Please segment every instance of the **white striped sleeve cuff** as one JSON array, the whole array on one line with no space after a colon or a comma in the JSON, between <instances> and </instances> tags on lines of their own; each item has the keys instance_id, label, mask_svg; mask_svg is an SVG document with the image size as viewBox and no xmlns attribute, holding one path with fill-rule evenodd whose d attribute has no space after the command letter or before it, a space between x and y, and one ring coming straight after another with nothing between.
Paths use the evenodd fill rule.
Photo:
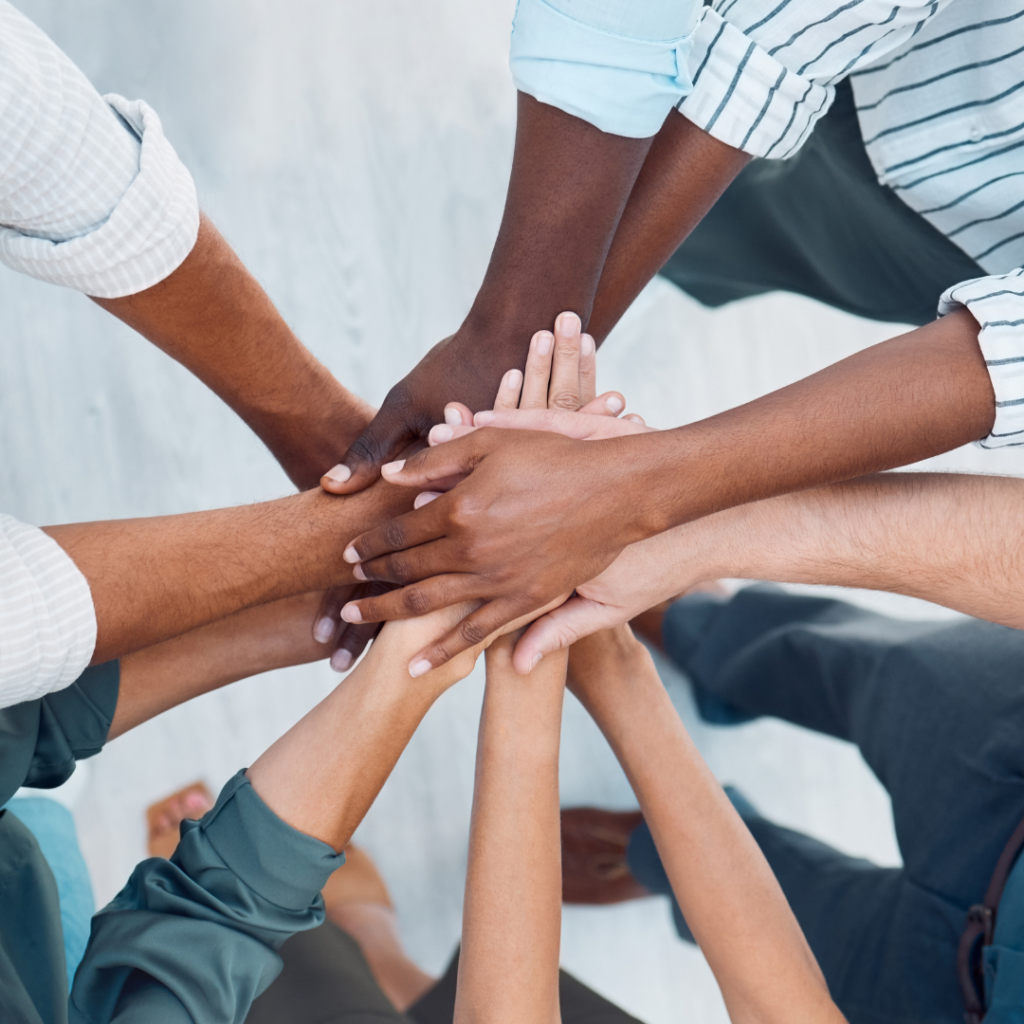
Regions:
<instances>
[{"instance_id":1,"label":"white striped sleeve cuff","mask_svg":"<svg viewBox=\"0 0 1024 1024\"><path fill-rule=\"evenodd\" d=\"M13 228L0 228L0 260L16 271L99 298L115 298L136 293L162 281L182 263L195 244L199 226L199 206L193 179L164 134L159 117L144 101L130 101L113 94L103 98L129 124L141 140L138 172L105 220L90 232L61 241L25 234Z\"/></svg>"},{"instance_id":2,"label":"white striped sleeve cuff","mask_svg":"<svg viewBox=\"0 0 1024 1024\"><path fill-rule=\"evenodd\" d=\"M681 114L718 139L753 156L783 159L798 151L833 101L835 84L854 71L902 45L918 31L921 25L952 0L788 0L719 0L706 9L696 31L691 56L693 91L677 106Z\"/></svg>"},{"instance_id":3,"label":"white striped sleeve cuff","mask_svg":"<svg viewBox=\"0 0 1024 1024\"><path fill-rule=\"evenodd\" d=\"M993 448L1024 445L1024 269L1018 269L1008 274L974 279L959 284L947 290L940 298L939 315L945 315L958 308L966 307L980 324L979 345L991 378L995 398L996 414L991 434L977 443L983 448Z\"/></svg>"},{"instance_id":4,"label":"white striped sleeve cuff","mask_svg":"<svg viewBox=\"0 0 1024 1024\"><path fill-rule=\"evenodd\" d=\"M97 631L95 612L88 582L72 560L54 540L40 530L0 514L0 707L12 706L67 687L78 678L90 662L95 646Z\"/></svg>"}]
</instances>

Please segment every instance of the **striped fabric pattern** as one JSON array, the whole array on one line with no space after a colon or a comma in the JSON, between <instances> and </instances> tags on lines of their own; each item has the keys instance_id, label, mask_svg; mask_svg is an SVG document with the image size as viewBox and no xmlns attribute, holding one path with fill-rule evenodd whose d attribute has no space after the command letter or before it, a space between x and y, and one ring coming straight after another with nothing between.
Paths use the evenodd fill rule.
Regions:
<instances>
[{"instance_id":1,"label":"striped fabric pattern","mask_svg":"<svg viewBox=\"0 0 1024 1024\"><path fill-rule=\"evenodd\" d=\"M82 73L50 39L5 0L0 0L0 261L18 271L98 297L112 298L135 293L163 280L184 260L195 243L199 222L198 202L192 178L163 134L158 116L143 103L112 96L101 98Z\"/></svg>"},{"instance_id":2,"label":"striped fabric pattern","mask_svg":"<svg viewBox=\"0 0 1024 1024\"><path fill-rule=\"evenodd\" d=\"M71 685L88 665L95 647L97 627L89 584L75 564L57 543L39 529L0 514L0 708L34 699Z\"/></svg>"}]
</instances>

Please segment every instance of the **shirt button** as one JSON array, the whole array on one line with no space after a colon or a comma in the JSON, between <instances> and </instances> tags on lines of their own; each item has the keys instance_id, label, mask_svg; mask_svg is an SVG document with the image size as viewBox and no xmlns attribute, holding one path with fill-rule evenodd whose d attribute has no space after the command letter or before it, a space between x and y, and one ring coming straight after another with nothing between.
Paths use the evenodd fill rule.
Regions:
<instances>
[{"instance_id":1,"label":"shirt button","mask_svg":"<svg viewBox=\"0 0 1024 1024\"><path fill-rule=\"evenodd\" d=\"M970 139L975 142L980 141L983 135L982 128L976 125L970 129L969 134Z\"/></svg>"}]
</instances>

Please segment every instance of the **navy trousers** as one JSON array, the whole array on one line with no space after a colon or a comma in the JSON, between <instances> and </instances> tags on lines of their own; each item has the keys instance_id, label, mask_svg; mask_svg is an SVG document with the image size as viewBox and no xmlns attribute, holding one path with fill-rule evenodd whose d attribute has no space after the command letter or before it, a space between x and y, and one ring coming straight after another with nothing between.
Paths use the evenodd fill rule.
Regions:
<instances>
[{"instance_id":1,"label":"navy trousers","mask_svg":"<svg viewBox=\"0 0 1024 1024\"><path fill-rule=\"evenodd\" d=\"M748 716L770 715L855 744L891 796L903 868L882 868L766 820L741 800L735 802L781 884L826 977L833 997L851 1024L961 1023L963 1010L955 970L956 950L969 905L981 900L999 855L1024 811L1024 632L981 621L907 622L865 611L840 601L788 594L775 587L755 586L722 603L698 594L674 604L662 629L668 654L712 706ZM671 893L648 830L642 825L631 839L629 857L634 873L655 892Z\"/></svg>"}]
</instances>

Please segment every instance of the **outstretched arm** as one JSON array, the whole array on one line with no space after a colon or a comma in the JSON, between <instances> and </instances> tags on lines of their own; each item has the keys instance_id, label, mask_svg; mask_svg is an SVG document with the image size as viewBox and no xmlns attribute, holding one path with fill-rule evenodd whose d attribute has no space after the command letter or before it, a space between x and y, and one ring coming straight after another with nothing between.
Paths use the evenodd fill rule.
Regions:
<instances>
[{"instance_id":1,"label":"outstretched arm","mask_svg":"<svg viewBox=\"0 0 1024 1024\"><path fill-rule=\"evenodd\" d=\"M524 679L517 675L511 665L513 638L503 636L487 650L487 682L480 727L455 1019L456 1024L552 1024L559 1021L558 982L561 912L561 880L558 769L559 746L566 663L565 655L546 660Z\"/></svg>"},{"instance_id":2,"label":"outstretched arm","mask_svg":"<svg viewBox=\"0 0 1024 1024\"><path fill-rule=\"evenodd\" d=\"M625 626L589 638L570 652L570 686L599 725L623 766L650 827L680 907L717 980L733 1024L841 1024L844 1018L832 1001L820 969L771 869L750 833L689 738L660 681L649 654Z\"/></svg>"}]
</instances>

